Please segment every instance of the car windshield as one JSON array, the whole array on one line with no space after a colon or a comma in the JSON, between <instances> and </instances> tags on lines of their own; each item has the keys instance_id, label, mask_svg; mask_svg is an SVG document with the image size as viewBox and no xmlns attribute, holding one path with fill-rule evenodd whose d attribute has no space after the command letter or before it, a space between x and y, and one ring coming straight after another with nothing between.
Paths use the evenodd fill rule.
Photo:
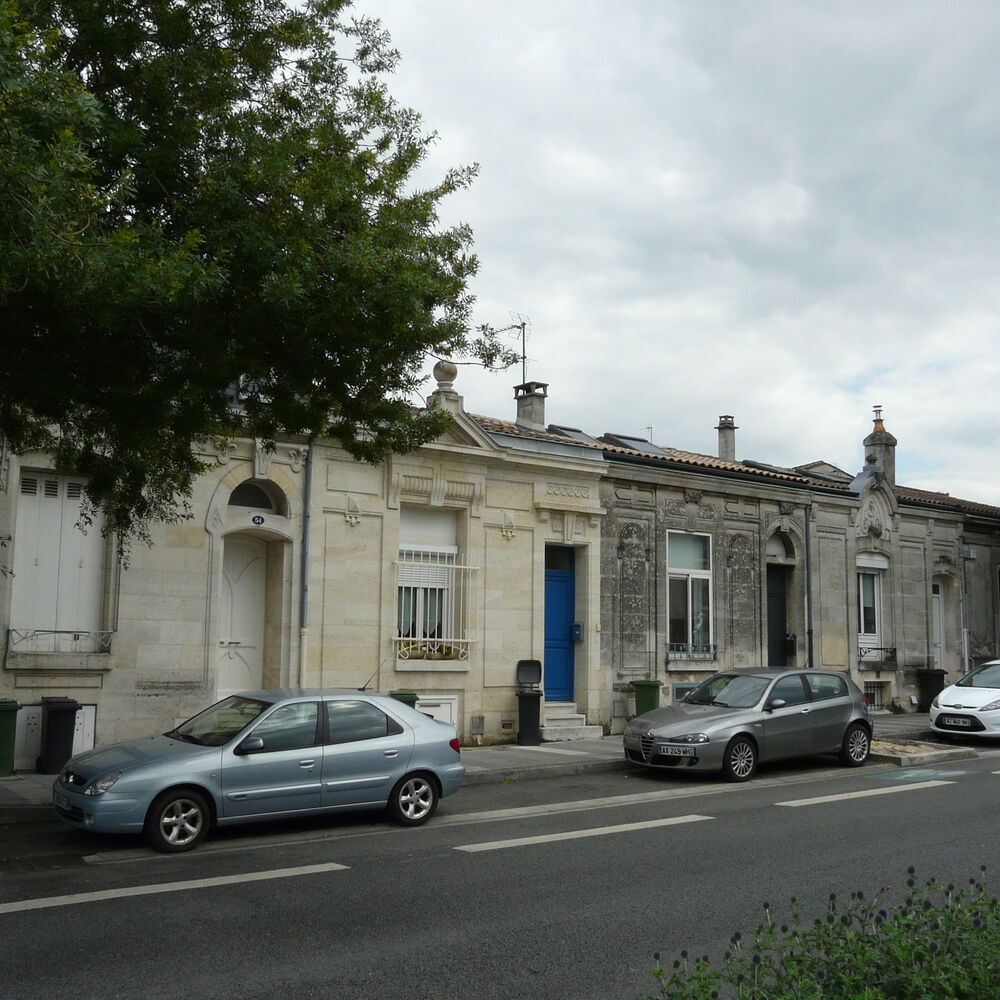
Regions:
<instances>
[{"instance_id":1,"label":"car windshield","mask_svg":"<svg viewBox=\"0 0 1000 1000\"><path fill-rule=\"evenodd\" d=\"M262 714L270 705L266 702L239 696L230 696L206 709L166 734L170 738L205 746L220 746L227 742Z\"/></svg>"},{"instance_id":2,"label":"car windshield","mask_svg":"<svg viewBox=\"0 0 1000 1000\"><path fill-rule=\"evenodd\" d=\"M957 686L983 688L1000 688L1000 663L983 664L972 671L957 682Z\"/></svg>"},{"instance_id":3,"label":"car windshield","mask_svg":"<svg viewBox=\"0 0 1000 1000\"><path fill-rule=\"evenodd\" d=\"M690 704L703 705L715 705L736 708L746 708L754 705L761 699L770 681L763 677L734 674L720 674L708 679L685 697L684 701Z\"/></svg>"}]
</instances>

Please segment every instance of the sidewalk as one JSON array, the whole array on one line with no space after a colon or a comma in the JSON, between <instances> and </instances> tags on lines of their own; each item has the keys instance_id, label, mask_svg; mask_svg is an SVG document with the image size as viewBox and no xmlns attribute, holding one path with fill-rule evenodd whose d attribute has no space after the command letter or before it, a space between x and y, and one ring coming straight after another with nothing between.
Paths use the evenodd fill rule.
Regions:
<instances>
[{"instance_id":1,"label":"sidewalk","mask_svg":"<svg viewBox=\"0 0 1000 1000\"><path fill-rule=\"evenodd\" d=\"M462 758L466 766L465 785L500 783L614 770L625 767L620 735L605 737L543 744L536 747L524 747L512 744L483 747L462 747ZM0 819L7 808L48 806L51 801L51 787L55 776L21 771L13 776L0 778ZM926 712L900 715L877 715L873 717L875 740L905 739L933 741ZM942 758L974 755L974 749L942 747ZM879 760L892 762L892 755L880 755Z\"/></svg>"}]
</instances>

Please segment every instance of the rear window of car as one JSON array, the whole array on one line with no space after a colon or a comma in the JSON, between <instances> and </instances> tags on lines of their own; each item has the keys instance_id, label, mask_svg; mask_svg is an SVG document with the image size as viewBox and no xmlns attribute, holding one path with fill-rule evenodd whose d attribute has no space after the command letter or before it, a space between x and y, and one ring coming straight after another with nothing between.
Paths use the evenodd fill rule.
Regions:
<instances>
[{"instance_id":1,"label":"rear window of car","mask_svg":"<svg viewBox=\"0 0 1000 1000\"><path fill-rule=\"evenodd\" d=\"M335 744L367 740L401 733L403 729L395 720L391 719L377 707L365 701L343 700L327 701L327 742Z\"/></svg>"},{"instance_id":2,"label":"rear window of car","mask_svg":"<svg viewBox=\"0 0 1000 1000\"><path fill-rule=\"evenodd\" d=\"M831 698L847 696L849 692L845 679L835 675L817 674L807 674L806 678L813 700L820 700Z\"/></svg>"}]
</instances>

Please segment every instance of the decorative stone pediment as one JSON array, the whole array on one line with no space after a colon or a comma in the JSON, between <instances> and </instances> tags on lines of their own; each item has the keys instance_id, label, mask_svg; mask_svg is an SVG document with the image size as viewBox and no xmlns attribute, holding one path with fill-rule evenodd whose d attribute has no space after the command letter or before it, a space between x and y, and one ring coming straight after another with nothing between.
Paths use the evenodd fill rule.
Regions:
<instances>
[{"instance_id":1,"label":"decorative stone pediment","mask_svg":"<svg viewBox=\"0 0 1000 1000\"><path fill-rule=\"evenodd\" d=\"M393 478L392 491L392 505L397 507L401 501L412 501L425 503L432 507L444 507L467 508L472 516L480 516L484 498L484 483L480 480L453 479L442 469L417 468L397 472Z\"/></svg>"}]
</instances>

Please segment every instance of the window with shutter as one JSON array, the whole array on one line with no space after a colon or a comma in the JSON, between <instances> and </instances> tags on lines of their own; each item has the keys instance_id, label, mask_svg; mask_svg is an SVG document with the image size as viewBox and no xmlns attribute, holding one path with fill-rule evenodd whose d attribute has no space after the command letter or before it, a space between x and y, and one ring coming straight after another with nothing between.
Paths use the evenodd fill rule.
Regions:
<instances>
[{"instance_id":1,"label":"window with shutter","mask_svg":"<svg viewBox=\"0 0 1000 1000\"><path fill-rule=\"evenodd\" d=\"M107 647L108 633L102 631L102 597L106 544L99 522L91 525L85 531L78 527L85 490L82 480L46 473L22 472L20 482L13 543L13 581L11 605L11 649L20 652L99 652Z\"/></svg>"}]
</instances>

